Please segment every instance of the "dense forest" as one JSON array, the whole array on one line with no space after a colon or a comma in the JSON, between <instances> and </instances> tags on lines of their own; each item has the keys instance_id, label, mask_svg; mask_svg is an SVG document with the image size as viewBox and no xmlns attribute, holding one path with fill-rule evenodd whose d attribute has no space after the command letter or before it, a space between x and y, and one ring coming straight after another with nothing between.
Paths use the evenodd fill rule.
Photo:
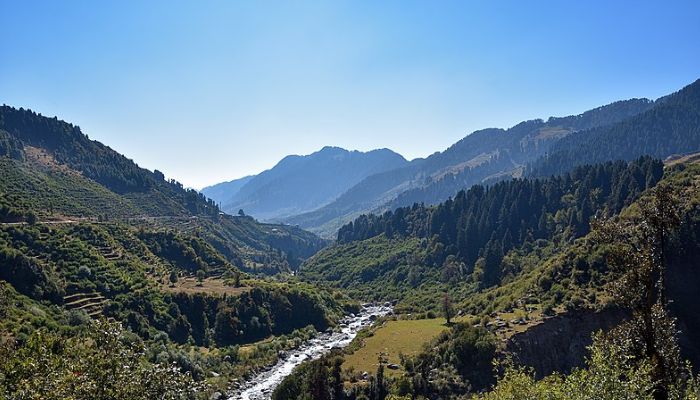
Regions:
<instances>
[{"instance_id":1,"label":"dense forest","mask_svg":"<svg viewBox=\"0 0 700 400\"><path fill-rule=\"evenodd\" d=\"M140 167L132 161L99 142L90 140L77 126L55 118L48 118L32 111L3 105L0 109L0 129L12 135L12 141L2 140L4 152L8 152L19 145L40 148L48 152L60 163L64 164L103 185L110 190L120 194L134 193L159 192L172 199L178 199L189 212L196 214L218 215L219 210L215 202L194 190L186 189L177 181L166 181L164 175L158 171L151 172Z\"/></svg>"},{"instance_id":2,"label":"dense forest","mask_svg":"<svg viewBox=\"0 0 700 400\"><path fill-rule=\"evenodd\" d=\"M613 215L632 202L645 190L655 185L663 175L663 165L657 160L645 157L632 162L610 162L600 165L580 167L565 175L542 179L517 179L497 183L489 187L479 186L460 192L452 199L431 208L418 204L377 215L364 215L338 230L338 243L343 244L365 240L382 234L389 238L398 237L412 237L430 240L426 263L455 270L444 273L466 276L471 274L478 259L484 258L482 286L490 286L499 282L502 257L511 249L519 247L526 242L562 237L568 240L588 234L590 217Z\"/></svg>"},{"instance_id":3,"label":"dense forest","mask_svg":"<svg viewBox=\"0 0 700 400\"><path fill-rule=\"evenodd\" d=\"M567 171L574 166L595 163L613 159L629 160L645 155L663 158L671 155L695 152L700 148L700 81L697 81L679 91L658 100L655 107L635 117L610 125L579 132L563 139L552 146L547 155L528 166L526 173L531 176L546 176Z\"/></svg>"},{"instance_id":4,"label":"dense forest","mask_svg":"<svg viewBox=\"0 0 700 400\"><path fill-rule=\"evenodd\" d=\"M401 302L438 303L436 311L448 316L447 328L412 355L400 355L398 369L382 352L369 375L351 370L355 349L334 354L296 370L275 392L274 399L300 399L312 387L318 399L457 398L464 396L496 400L515 399L698 399L697 369L698 354L697 316L700 310L693 294L700 280L695 263L700 253L700 200L698 188L700 165L679 163L667 166L664 172L658 161L645 157L629 163L617 162L577 168L567 175L549 178L503 182L492 187L524 188L523 182L556 188L571 178L585 189L588 197L602 188L580 184L595 176L611 178L605 185L608 194L594 204L598 217L579 234L573 225L564 225L545 236L512 249L499 264L501 268L520 267L509 271L508 279L495 286L480 286L473 292L454 291L461 281L451 280L428 297L422 297L427 282L416 288L400 286L407 293ZM352 246L363 244L372 249L385 241L387 226L406 228L389 232L395 237L388 246L414 253L415 225L427 232L432 227L424 222L441 206L451 211L454 199L436 207L419 207L403 209L415 218L402 225L382 216L361 219L364 229L384 225L383 229L365 230L363 236L338 244L323 267L346 264L342 257L353 257L356 262L367 262L367 257L381 257L382 253L352 253ZM357 347L365 346L383 331L410 321L388 318L374 331L359 340ZM623 192L616 182L628 188L648 180L645 190ZM400 270L401 257L379 263ZM395 280L380 275L380 287L397 284ZM450 324L449 320L458 309L466 313ZM515 206L519 197L500 193ZM554 239L569 229L569 239L561 241ZM430 311L417 318L434 318L436 312ZM405 344L388 343L387 347L405 348ZM430 234L439 239L441 225ZM459 299L450 306L447 294ZM568 325L585 319L588 325ZM481 201L490 198L479 191ZM475 204L471 212L481 215ZM567 190L557 193L567 198ZM400 335L391 339L401 343ZM684 364L684 359L692 360L693 364ZM315 269L314 258L308 264ZM574 201L581 205L586 198Z\"/></svg>"}]
</instances>

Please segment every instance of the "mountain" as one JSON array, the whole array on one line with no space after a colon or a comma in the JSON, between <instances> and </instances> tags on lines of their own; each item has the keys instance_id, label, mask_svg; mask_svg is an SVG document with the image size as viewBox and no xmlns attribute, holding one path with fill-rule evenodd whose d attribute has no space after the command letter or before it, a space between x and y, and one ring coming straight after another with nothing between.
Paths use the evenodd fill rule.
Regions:
<instances>
[{"instance_id":1,"label":"mountain","mask_svg":"<svg viewBox=\"0 0 700 400\"><path fill-rule=\"evenodd\" d=\"M26 110L2 105L0 109L0 200L0 222L19 222L37 218L42 221L122 221L196 233L213 246L234 265L243 271L273 273L295 269L302 260L318 251L326 243L312 234L291 226L259 223L252 218L226 215L221 212L215 202L173 180L166 181L162 172L146 170L102 143L91 140L75 125Z\"/></svg>"},{"instance_id":2,"label":"mountain","mask_svg":"<svg viewBox=\"0 0 700 400\"><path fill-rule=\"evenodd\" d=\"M359 310L345 295L299 282L289 273L327 242L299 228L275 224L263 224L248 216L232 216L221 212L215 202L173 180L166 181L162 173L147 170L103 144L89 139L78 126L28 110L4 106L0 108L0 338L0 398L16 398L20 386L38 394L49 376L52 398L115 398L123 399L180 398L190 391L193 398L209 398L212 392L226 390L231 383L273 364L297 343L333 325L344 315ZM239 358L239 345L249 345L252 352ZM264 348L251 343L264 340Z\"/></svg>"},{"instance_id":3,"label":"mountain","mask_svg":"<svg viewBox=\"0 0 700 400\"><path fill-rule=\"evenodd\" d=\"M435 204L474 184L503 175L511 176L518 171L527 163L546 153L552 144L574 132L617 122L651 109L656 103L646 99L634 99L617 102L591 110L579 115L543 120L525 121L507 130L492 128L477 131L467 136L444 151L436 153L424 159L414 160L405 167L367 177L331 203L314 211L284 219L291 224L295 224L327 236L334 234L339 227L361 214L369 211L376 212L420 202Z\"/></svg>"},{"instance_id":4,"label":"mountain","mask_svg":"<svg viewBox=\"0 0 700 400\"><path fill-rule=\"evenodd\" d=\"M618 365L614 357L624 360L646 357L643 339L655 330L655 347L674 350L663 354L666 365L683 365L685 358L691 362L681 373L683 377L696 375L700 361L699 306L695 293L700 280L696 262L700 254L700 160L699 153L666 161L665 165L651 157L580 166L565 174L540 178L509 179L487 187L475 186L436 206L413 205L379 215L365 215L340 229L337 242L318 253L301 267L300 276L308 281L342 289L364 301L395 301L394 312L401 317L380 322L358 344L339 356L354 394L369 395L359 371L377 370L377 377L389 376L382 391L400 391L427 398L458 398L492 388L498 378L505 387L484 399L543 398L559 392L558 400L571 398L571 383L590 373L597 383L583 382L588 398L599 398L605 384L627 370L620 384L648 373L644 365L638 370L631 364ZM308 383L309 374L290 375L277 392L291 393ZM649 384L628 398L652 398ZM339 363L335 354L321 360L329 370ZM559 391L546 385L561 383L566 378L568 387ZM494 361L507 368L505 375L493 369ZM629 386L616 393L633 393ZM643 329L642 320L654 321ZM369 360L381 351L378 362Z\"/></svg>"},{"instance_id":5,"label":"mountain","mask_svg":"<svg viewBox=\"0 0 700 400\"><path fill-rule=\"evenodd\" d=\"M223 204L228 204L244 185L248 183L255 175L250 175L245 177L217 184L203 188L200 192L220 205Z\"/></svg>"},{"instance_id":6,"label":"mountain","mask_svg":"<svg viewBox=\"0 0 700 400\"><path fill-rule=\"evenodd\" d=\"M323 250L305 262L299 274L308 280L328 282L375 300L402 299L416 291L444 282L474 283L476 290L497 285L509 271L500 268L505 254L526 244L542 240L570 241L589 233L589 220L592 216L614 215L631 203L645 190L655 185L662 178L663 166L660 161L645 157L629 163L621 161L580 167L565 175L541 179L512 179L487 187L476 185L465 191L460 191L454 198L434 206L416 204L377 215L363 215L339 229L337 244Z\"/></svg>"},{"instance_id":7,"label":"mountain","mask_svg":"<svg viewBox=\"0 0 700 400\"><path fill-rule=\"evenodd\" d=\"M305 156L292 155L286 157L273 167L249 179L243 185L239 179L223 186L231 191L218 195L222 188L221 184L202 189L202 193L214 193L221 198L222 207L226 212L235 213L241 208L248 214L264 220L273 220L314 210L334 200L345 191L368 176L405 166L408 162L400 155L388 149L380 149L367 152L351 151L336 147L325 147L319 151Z\"/></svg>"},{"instance_id":8,"label":"mountain","mask_svg":"<svg viewBox=\"0 0 700 400\"><path fill-rule=\"evenodd\" d=\"M552 146L547 155L528 165L527 174L533 176L543 176L559 173L578 165L593 163L611 159L633 159L641 155L649 155L662 158L677 154L691 153L700 150L700 79L678 91L658 100L653 108L628 119L612 124L578 132L563 139Z\"/></svg>"}]
</instances>

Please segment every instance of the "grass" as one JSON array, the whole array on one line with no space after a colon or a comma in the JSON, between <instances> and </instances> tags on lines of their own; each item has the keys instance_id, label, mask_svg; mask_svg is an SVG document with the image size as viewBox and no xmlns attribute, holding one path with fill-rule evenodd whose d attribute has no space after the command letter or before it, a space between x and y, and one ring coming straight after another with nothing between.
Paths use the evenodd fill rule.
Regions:
<instances>
[{"instance_id":1,"label":"grass","mask_svg":"<svg viewBox=\"0 0 700 400\"><path fill-rule=\"evenodd\" d=\"M377 369L380 352L389 363L400 365L399 354L414 355L420 352L424 344L447 328L445 318L434 318L436 319L402 320L389 321L377 329L372 336L366 338L362 347L353 353L345 357L344 367L346 370L352 368L357 372L367 371L371 374ZM385 369L386 373L390 375L398 374L397 370Z\"/></svg>"},{"instance_id":2,"label":"grass","mask_svg":"<svg viewBox=\"0 0 700 400\"><path fill-rule=\"evenodd\" d=\"M248 291L252 288L250 287L235 287L226 285L222 279L208 278L204 279L201 284L194 278L182 278L176 283L174 287L164 285L163 288L168 291L175 292L181 292L193 294L195 293L226 294L229 296L236 296Z\"/></svg>"}]
</instances>

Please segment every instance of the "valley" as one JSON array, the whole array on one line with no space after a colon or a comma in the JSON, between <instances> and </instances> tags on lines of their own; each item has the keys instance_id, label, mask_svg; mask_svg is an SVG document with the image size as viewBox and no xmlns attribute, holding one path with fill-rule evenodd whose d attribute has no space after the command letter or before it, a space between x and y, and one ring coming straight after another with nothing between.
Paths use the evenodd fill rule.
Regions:
<instances>
[{"instance_id":1,"label":"valley","mask_svg":"<svg viewBox=\"0 0 700 400\"><path fill-rule=\"evenodd\" d=\"M52 398L85 398L85 391L108 390L102 399L179 398L290 399L359 400L464 398L511 399L532 391L597 393L583 383L613 384L630 398L672 387L690 399L700 361L699 308L695 299L700 241L700 80L657 100L634 99L612 103L574 116L523 122L509 129L487 129L474 132L442 152L410 161L387 149L357 153L331 146L306 156L290 156L263 173L195 191L155 170L147 170L100 142L89 139L78 126L24 108L0 107L0 354L0 399L40 398L16 394L51 387ZM681 373L685 359L693 364Z\"/></svg>"}]
</instances>

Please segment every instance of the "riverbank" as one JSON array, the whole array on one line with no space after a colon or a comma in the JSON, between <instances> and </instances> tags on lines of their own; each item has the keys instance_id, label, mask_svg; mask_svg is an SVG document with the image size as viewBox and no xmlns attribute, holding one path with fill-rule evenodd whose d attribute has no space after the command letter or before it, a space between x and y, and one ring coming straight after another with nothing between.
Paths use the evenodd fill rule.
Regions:
<instances>
[{"instance_id":1,"label":"riverbank","mask_svg":"<svg viewBox=\"0 0 700 400\"><path fill-rule=\"evenodd\" d=\"M343 348L350 344L359 331L371 325L373 321L392 312L392 306L386 305L364 305L357 315L351 314L345 317L339 322L338 329L320 333L296 349L281 354L278 363L268 370L245 382L239 390L228 398L231 400L269 400L276 386L299 365L303 362L319 358L334 348Z\"/></svg>"}]
</instances>

